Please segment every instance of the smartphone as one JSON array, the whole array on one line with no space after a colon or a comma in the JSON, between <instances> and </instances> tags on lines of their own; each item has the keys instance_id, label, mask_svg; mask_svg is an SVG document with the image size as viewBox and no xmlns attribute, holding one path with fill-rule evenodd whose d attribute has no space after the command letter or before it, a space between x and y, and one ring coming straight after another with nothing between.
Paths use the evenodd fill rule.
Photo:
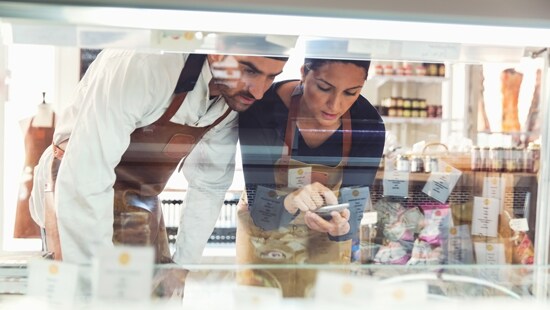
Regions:
<instances>
[{"instance_id":1,"label":"smartphone","mask_svg":"<svg viewBox=\"0 0 550 310\"><path fill-rule=\"evenodd\" d=\"M314 211L313 212L321 216L321 217L330 216L330 215L332 211L336 211L338 212L343 210L347 208L349 208L349 203L343 203L341 204L329 205L319 208Z\"/></svg>"}]
</instances>

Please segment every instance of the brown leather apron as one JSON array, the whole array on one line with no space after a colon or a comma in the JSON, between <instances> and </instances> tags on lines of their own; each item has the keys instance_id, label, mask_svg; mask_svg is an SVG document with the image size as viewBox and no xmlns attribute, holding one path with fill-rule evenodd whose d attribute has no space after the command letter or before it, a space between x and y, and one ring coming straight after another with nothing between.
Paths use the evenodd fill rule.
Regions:
<instances>
[{"instance_id":1,"label":"brown leather apron","mask_svg":"<svg viewBox=\"0 0 550 310\"><path fill-rule=\"evenodd\" d=\"M311 264L342 264L349 263L351 258L351 240L338 242L330 240L327 234L311 230L305 225L303 213L299 214L288 226L270 231L265 230L255 225L249 211L245 193L241 198L238 208L237 251L237 263L242 264L286 264L290 265ZM351 146L351 124L349 112L343 116L343 134L342 159L336 167L317 164L308 164L290 158L295 135L298 107L302 92L295 92L292 96L285 136L285 146L281 157L275 164L275 183L277 187L277 194L285 195L296 189L288 187L288 171L292 169L311 167L311 183L319 182L331 189L338 194L342 181L343 173L343 167L346 166ZM308 295L316 280L316 270L281 266L281 268L244 270L238 274L238 282L246 285L269 286L281 288L285 297L303 297Z\"/></svg>"},{"instance_id":2,"label":"brown leather apron","mask_svg":"<svg viewBox=\"0 0 550 310\"><path fill-rule=\"evenodd\" d=\"M190 153L196 144L206 132L218 124L230 114L230 108L212 124L205 127L194 127L169 122L182 104L188 92L192 90L200 74L206 56L191 54L186 62L179 79L172 102L161 118L148 126L136 129L131 135L130 144L118 165L115 169L116 179L114 186L114 207L113 244L150 245L155 246L157 263L172 263L167 236L158 196L163 190L166 184L182 159Z\"/></svg>"},{"instance_id":3,"label":"brown leather apron","mask_svg":"<svg viewBox=\"0 0 550 310\"><path fill-rule=\"evenodd\" d=\"M33 117L25 134L24 140L25 146L25 153L26 157L20 186L18 194L17 205L14 229L14 238L41 238L40 228L31 217L29 207L29 200L33 186L33 175L34 167L37 165L42 154L52 142L55 127L33 127L34 116ZM53 115L52 124L55 124L55 112Z\"/></svg>"}]
</instances>

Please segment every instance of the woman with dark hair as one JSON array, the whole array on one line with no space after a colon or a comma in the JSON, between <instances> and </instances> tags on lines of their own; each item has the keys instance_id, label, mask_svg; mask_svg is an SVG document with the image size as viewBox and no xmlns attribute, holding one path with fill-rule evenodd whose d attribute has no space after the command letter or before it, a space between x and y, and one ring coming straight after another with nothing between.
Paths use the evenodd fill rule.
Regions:
<instances>
[{"instance_id":1,"label":"woman with dark hair","mask_svg":"<svg viewBox=\"0 0 550 310\"><path fill-rule=\"evenodd\" d=\"M385 138L385 128L381 118L374 107L360 93L367 77L370 61L341 59L306 59L301 69L302 79L277 82L267 91L263 99L239 116L239 135L247 194L239 205L239 224L237 232L237 262L242 263L345 263L351 260L351 239L356 239L360 221L368 196L368 187L372 184L382 156ZM274 275L283 290L284 296L304 296L313 275L302 273L298 276L282 270ZM322 206L350 202L350 208L339 211L332 211L328 217L322 217L314 211ZM252 283L256 274L252 273L242 279L244 283Z\"/></svg>"}]
</instances>

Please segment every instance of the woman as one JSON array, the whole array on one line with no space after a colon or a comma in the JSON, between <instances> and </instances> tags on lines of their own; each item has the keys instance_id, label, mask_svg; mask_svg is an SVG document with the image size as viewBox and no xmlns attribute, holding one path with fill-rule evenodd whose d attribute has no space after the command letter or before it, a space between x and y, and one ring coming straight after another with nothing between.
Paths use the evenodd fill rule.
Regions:
<instances>
[{"instance_id":1,"label":"woman","mask_svg":"<svg viewBox=\"0 0 550 310\"><path fill-rule=\"evenodd\" d=\"M372 184L383 152L385 133L384 125L376 110L360 93L368 73L370 61L348 60L306 59L301 69L302 79L276 82L260 101L239 116L239 134L247 196L239 205L239 226L237 232L237 260L241 263L344 263L350 261L351 239L356 236L366 199L340 212L333 211L330 218L323 218L312 212L324 205L351 201L350 190L359 193ZM282 287L285 296L303 296L312 282L312 275L293 274L289 270L272 273L278 286ZM250 284L260 280L257 273L249 272L242 275L242 282ZM265 271L260 277L266 283Z\"/></svg>"}]
</instances>

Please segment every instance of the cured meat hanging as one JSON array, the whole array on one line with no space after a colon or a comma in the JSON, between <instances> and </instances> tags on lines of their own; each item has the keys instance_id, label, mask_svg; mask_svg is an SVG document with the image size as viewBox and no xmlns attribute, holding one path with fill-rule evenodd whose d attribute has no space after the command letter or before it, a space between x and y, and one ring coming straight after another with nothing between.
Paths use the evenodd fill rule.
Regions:
<instances>
[{"instance_id":1,"label":"cured meat hanging","mask_svg":"<svg viewBox=\"0 0 550 310\"><path fill-rule=\"evenodd\" d=\"M501 74L502 110L502 132L519 132L521 128L518 115L518 103L519 93L523 77L523 74L511 68L503 71Z\"/></svg>"}]
</instances>

